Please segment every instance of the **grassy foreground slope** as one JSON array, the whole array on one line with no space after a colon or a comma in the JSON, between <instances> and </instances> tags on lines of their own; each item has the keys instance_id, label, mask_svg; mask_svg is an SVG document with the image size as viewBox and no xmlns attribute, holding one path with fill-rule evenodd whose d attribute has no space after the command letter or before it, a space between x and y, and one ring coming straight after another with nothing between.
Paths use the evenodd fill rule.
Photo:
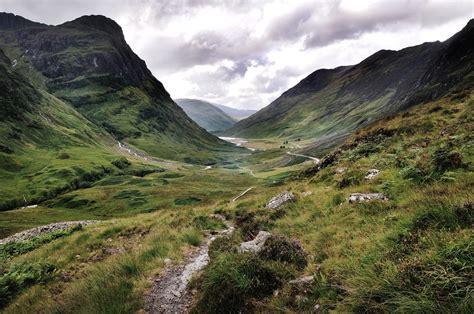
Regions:
<instances>
[{"instance_id":1,"label":"grassy foreground slope","mask_svg":"<svg viewBox=\"0 0 474 314\"><path fill-rule=\"evenodd\" d=\"M266 107L246 119L240 121L224 133L227 135L248 138L275 138L290 140L298 138L308 139L313 138L333 137L344 135L384 117L394 114L419 103L435 100L454 90L460 92L471 89L473 83L474 45L474 20L471 20L461 31L446 41L427 43L397 51L382 50L353 66L344 66L333 69L323 69L315 71Z\"/></svg>"},{"instance_id":2,"label":"grassy foreground slope","mask_svg":"<svg viewBox=\"0 0 474 314\"><path fill-rule=\"evenodd\" d=\"M202 241L205 229L217 227L212 224L204 224L213 212L223 214L236 222L237 229L232 239L211 245L211 263L193 284L209 313L212 309L257 312L307 312L316 310L343 312L446 312L471 313L473 309L474 241L472 199L474 150L474 122L472 114L474 98L454 94L437 101L414 107L405 113L384 119L357 132L342 146L329 154L336 159L321 169L309 168L279 181L274 179L256 181L247 175L221 169L197 170L196 175L216 176L229 182L224 185L238 189L224 194L207 185L184 180L180 182L182 197L168 192L158 196L168 202L156 212L139 214L135 217L114 219L67 234L29 251L16 255L4 253L3 273L0 282L5 313L56 312L133 312L142 309L145 294L151 283L151 277L164 267L166 257L178 264L187 251ZM308 255L305 263L294 264L294 259L280 259L236 253L232 247L260 230L264 230L293 239L298 239ZM274 212L261 207L267 200L284 189L295 193L298 200ZM350 204L345 199L353 192L383 192L390 200ZM303 290L295 289L289 281L303 275L313 275L316 280ZM228 203L229 195L251 185L256 188L234 203ZM363 179L367 171L373 168L380 169L380 175L371 180ZM163 174L155 174L146 179L149 184L162 184ZM104 182L89 189L89 199L109 183ZM96 204L107 204L109 192L103 191ZM196 202L197 193L210 195L207 202ZM286 252L285 241L275 244L277 251ZM203 303L198 302L198 310L202 310Z\"/></svg>"},{"instance_id":3,"label":"grassy foreground slope","mask_svg":"<svg viewBox=\"0 0 474 314\"><path fill-rule=\"evenodd\" d=\"M172 100L162 84L151 73L144 62L131 49L126 42L121 27L112 20L102 16L84 16L57 26L50 26L29 21L12 14L0 13L0 46L12 61L16 70L31 79L31 83L38 87L42 87L58 98L73 105L76 110L119 140L124 141L152 155L164 158L196 163L216 162L218 153L233 151L231 146L206 132L190 119L186 115Z\"/></svg>"}]
</instances>

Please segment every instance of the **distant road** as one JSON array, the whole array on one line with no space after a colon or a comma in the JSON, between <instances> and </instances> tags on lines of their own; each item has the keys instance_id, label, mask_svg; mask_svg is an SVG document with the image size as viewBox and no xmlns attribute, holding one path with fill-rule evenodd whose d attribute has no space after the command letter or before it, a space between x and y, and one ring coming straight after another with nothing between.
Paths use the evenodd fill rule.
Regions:
<instances>
[{"instance_id":1,"label":"distant road","mask_svg":"<svg viewBox=\"0 0 474 314\"><path fill-rule=\"evenodd\" d=\"M293 152L288 151L287 154L290 155L300 157L307 158L315 161L315 163L319 163L320 161L321 160L315 157L299 154L291 153Z\"/></svg>"}]
</instances>

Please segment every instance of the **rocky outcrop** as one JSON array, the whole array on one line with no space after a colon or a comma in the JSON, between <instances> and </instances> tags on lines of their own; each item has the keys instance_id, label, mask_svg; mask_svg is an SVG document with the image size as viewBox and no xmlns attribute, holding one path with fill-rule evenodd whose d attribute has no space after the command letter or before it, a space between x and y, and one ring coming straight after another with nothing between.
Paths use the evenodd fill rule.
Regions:
<instances>
[{"instance_id":1,"label":"rocky outcrop","mask_svg":"<svg viewBox=\"0 0 474 314\"><path fill-rule=\"evenodd\" d=\"M84 226L94 224L100 222L95 220L84 220L80 221L73 221L54 223L26 230L15 234L6 238L0 240L0 244L4 244L12 242L17 242L30 240L41 235L58 231L63 231L80 225Z\"/></svg>"},{"instance_id":2,"label":"rocky outcrop","mask_svg":"<svg viewBox=\"0 0 474 314\"><path fill-rule=\"evenodd\" d=\"M296 201L296 198L292 192L285 191L270 199L268 202L265 206L265 208L270 209L274 209L278 208L287 202L291 202Z\"/></svg>"},{"instance_id":3,"label":"rocky outcrop","mask_svg":"<svg viewBox=\"0 0 474 314\"><path fill-rule=\"evenodd\" d=\"M389 199L382 193L353 193L348 197L348 202L351 203L365 201L380 200L385 201Z\"/></svg>"},{"instance_id":4,"label":"rocky outcrop","mask_svg":"<svg viewBox=\"0 0 474 314\"><path fill-rule=\"evenodd\" d=\"M271 233L264 231L260 231L255 238L251 241L241 243L238 250L241 253L249 252L252 253L256 253L260 252L265 244L266 241L271 237Z\"/></svg>"},{"instance_id":5,"label":"rocky outcrop","mask_svg":"<svg viewBox=\"0 0 474 314\"><path fill-rule=\"evenodd\" d=\"M368 171L365 177L365 179L366 179L370 180L374 178L380 174L380 170L376 169L372 169L368 170Z\"/></svg>"}]
</instances>

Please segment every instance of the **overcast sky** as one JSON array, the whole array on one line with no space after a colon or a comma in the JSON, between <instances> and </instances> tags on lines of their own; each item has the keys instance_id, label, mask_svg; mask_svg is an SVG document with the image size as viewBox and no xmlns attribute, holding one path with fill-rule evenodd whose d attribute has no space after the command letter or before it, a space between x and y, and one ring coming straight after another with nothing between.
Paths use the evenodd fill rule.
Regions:
<instances>
[{"instance_id":1,"label":"overcast sky","mask_svg":"<svg viewBox=\"0 0 474 314\"><path fill-rule=\"evenodd\" d=\"M59 24L85 14L101 14L114 19L122 26L127 40L134 51L143 59L154 74L165 86L173 98L197 98L238 108L258 109L265 106L314 70L358 63L371 54L381 49L398 49L428 41L445 40L463 27L474 14L474 1L402 0L336 0L330 1L280 0L123 0L0 0L0 11L11 12L35 21L51 24Z\"/></svg>"}]
</instances>

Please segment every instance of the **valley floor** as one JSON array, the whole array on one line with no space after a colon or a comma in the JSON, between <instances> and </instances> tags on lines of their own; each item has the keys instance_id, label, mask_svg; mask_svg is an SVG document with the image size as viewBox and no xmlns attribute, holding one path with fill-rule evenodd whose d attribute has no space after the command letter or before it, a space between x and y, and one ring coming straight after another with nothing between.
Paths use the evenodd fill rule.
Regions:
<instances>
[{"instance_id":1,"label":"valley floor","mask_svg":"<svg viewBox=\"0 0 474 314\"><path fill-rule=\"evenodd\" d=\"M474 268L473 163L473 98L461 100L447 99L414 108L407 113L386 119L357 132L338 149L316 153L303 150L311 143L304 141L285 143L281 140L240 140L241 145L256 149L217 165L199 166L182 163L152 163L117 146L132 163L99 178L86 186L58 194L32 208L18 208L0 212L0 228L2 237L33 227L53 222L92 219L101 222L45 234L27 241L1 245L0 305L5 313L127 313L141 311L156 311L147 300L174 269L178 271L204 249L209 259L209 264L186 278L186 290L175 291L181 295L192 292L191 302L195 312L238 312L244 309L251 312L446 312L470 313L474 310L473 295ZM262 230L272 234L260 253L243 253L238 250L240 243L254 239ZM271 198L286 190L292 192L296 200L274 209L264 207ZM366 202L347 202L352 193L382 193L385 199ZM221 217L235 225L234 233L218 237L208 245L209 238L227 228Z\"/></svg>"}]
</instances>

